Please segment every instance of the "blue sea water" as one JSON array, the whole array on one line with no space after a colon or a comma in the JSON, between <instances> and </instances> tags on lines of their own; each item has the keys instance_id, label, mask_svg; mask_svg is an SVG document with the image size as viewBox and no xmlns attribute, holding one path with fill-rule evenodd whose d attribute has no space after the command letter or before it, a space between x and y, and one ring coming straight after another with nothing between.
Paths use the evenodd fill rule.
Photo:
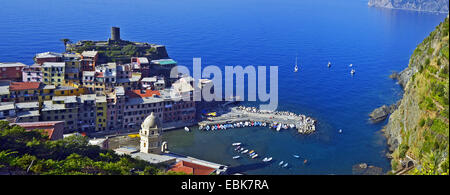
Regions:
<instances>
[{"instance_id":1,"label":"blue sea water","mask_svg":"<svg viewBox=\"0 0 450 195\"><path fill-rule=\"evenodd\" d=\"M405 68L414 49L447 15L441 14L374 8L367 7L367 0L276 0L133 0L129 1L115 0L78 0L70 1L48 0L16 0L2 2L0 9L0 62L21 62L31 65L33 56L37 53L49 51L63 52L64 48L59 39L68 38L74 41L83 40L107 40L111 26L120 26L122 39L147 42L166 45L169 55L181 65L192 66L192 57L201 57L204 65L231 66L242 65L279 66L279 110L286 110L311 116L318 120L317 132L311 135L300 135L292 131L273 132L267 128L250 128L211 132L193 131L189 133L182 131L171 131L164 135L172 151L219 163L231 165L235 171L251 174L352 174L352 165L363 162L388 170L391 166L385 155L387 151L386 141L380 130L387 121L375 125L368 122L368 114L375 108L384 104L392 104L401 98L401 88L388 77L392 71L400 71ZM230 144L237 141L242 142L262 156L273 156L275 163L263 164L258 160L245 158L233 161L234 152ZM296 54L299 56L300 72L292 72ZM277 165L280 160L290 163L289 168L281 168ZM357 74L351 77L349 64L353 64ZM300 154L300 159L293 158L291 154ZM333 64L329 70L326 66L329 60ZM309 163L304 166L303 159L308 159ZM337 129L342 129L343 133L339 134Z\"/></svg>"}]
</instances>

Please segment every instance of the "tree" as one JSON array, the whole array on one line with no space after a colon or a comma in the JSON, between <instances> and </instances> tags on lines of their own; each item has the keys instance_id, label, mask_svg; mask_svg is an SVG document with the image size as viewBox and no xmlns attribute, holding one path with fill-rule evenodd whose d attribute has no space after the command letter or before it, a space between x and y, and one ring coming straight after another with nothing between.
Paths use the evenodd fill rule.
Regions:
<instances>
[{"instance_id":1,"label":"tree","mask_svg":"<svg viewBox=\"0 0 450 195\"><path fill-rule=\"evenodd\" d=\"M70 39L64 38L60 40L64 43L65 51L67 51L67 49L66 45L69 43L71 43Z\"/></svg>"}]
</instances>

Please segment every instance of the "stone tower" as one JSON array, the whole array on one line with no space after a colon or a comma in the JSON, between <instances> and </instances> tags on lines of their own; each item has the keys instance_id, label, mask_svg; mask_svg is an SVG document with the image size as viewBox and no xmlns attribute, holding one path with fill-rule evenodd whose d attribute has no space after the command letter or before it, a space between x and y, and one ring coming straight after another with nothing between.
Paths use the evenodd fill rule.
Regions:
<instances>
[{"instance_id":1,"label":"stone tower","mask_svg":"<svg viewBox=\"0 0 450 195\"><path fill-rule=\"evenodd\" d=\"M112 27L111 30L111 39L109 40L114 41L118 41L122 40L120 38L120 28L118 27Z\"/></svg>"},{"instance_id":2,"label":"stone tower","mask_svg":"<svg viewBox=\"0 0 450 195\"><path fill-rule=\"evenodd\" d=\"M158 154L161 153L161 139L162 127L159 118L155 116L153 112L144 120L145 121L141 124L140 137L140 152L147 153L154 153Z\"/></svg>"}]
</instances>

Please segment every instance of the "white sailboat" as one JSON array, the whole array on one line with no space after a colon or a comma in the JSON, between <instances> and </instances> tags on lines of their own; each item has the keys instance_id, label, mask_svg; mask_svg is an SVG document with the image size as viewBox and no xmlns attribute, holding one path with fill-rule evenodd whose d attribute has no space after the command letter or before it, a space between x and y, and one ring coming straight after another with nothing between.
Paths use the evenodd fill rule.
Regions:
<instances>
[{"instance_id":1,"label":"white sailboat","mask_svg":"<svg viewBox=\"0 0 450 195\"><path fill-rule=\"evenodd\" d=\"M296 56L296 61L294 69L294 72L297 72L298 71L297 58Z\"/></svg>"}]
</instances>

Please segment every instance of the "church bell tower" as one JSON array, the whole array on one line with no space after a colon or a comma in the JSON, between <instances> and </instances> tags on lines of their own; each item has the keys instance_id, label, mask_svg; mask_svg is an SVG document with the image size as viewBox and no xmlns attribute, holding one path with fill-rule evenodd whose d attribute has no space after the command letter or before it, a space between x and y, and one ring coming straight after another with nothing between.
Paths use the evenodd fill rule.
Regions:
<instances>
[{"instance_id":1,"label":"church bell tower","mask_svg":"<svg viewBox=\"0 0 450 195\"><path fill-rule=\"evenodd\" d=\"M141 129L139 133L140 135L140 152L147 153L151 153L160 154L161 152L161 143L162 145L161 139L162 127L159 118L155 116L153 112L144 120L144 121L141 125Z\"/></svg>"}]
</instances>

